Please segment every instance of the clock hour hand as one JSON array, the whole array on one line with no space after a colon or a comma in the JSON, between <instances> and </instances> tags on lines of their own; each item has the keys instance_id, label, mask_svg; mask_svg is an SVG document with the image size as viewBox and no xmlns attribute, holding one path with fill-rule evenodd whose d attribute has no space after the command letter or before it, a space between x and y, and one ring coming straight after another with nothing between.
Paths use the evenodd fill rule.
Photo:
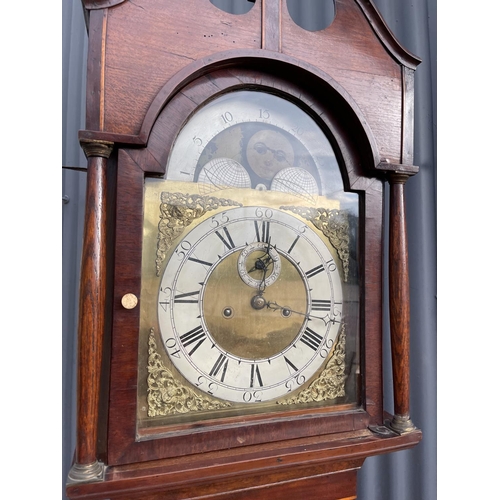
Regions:
<instances>
[{"instance_id":1,"label":"clock hour hand","mask_svg":"<svg viewBox=\"0 0 500 500\"><path fill-rule=\"evenodd\" d=\"M255 264L252 268L248 270L249 273L254 272L257 270L266 270L269 265L269 264L272 259L270 256L266 258L258 257L255 263Z\"/></svg>"},{"instance_id":2,"label":"clock hour hand","mask_svg":"<svg viewBox=\"0 0 500 500\"><path fill-rule=\"evenodd\" d=\"M267 269L269 265L273 260L272 256L270 254L270 249L272 248L270 242L270 237L265 250L265 257L263 256L257 258L255 263L254 266L247 272L253 272L257 270L262 270L267 271Z\"/></svg>"},{"instance_id":3,"label":"clock hour hand","mask_svg":"<svg viewBox=\"0 0 500 500\"><path fill-rule=\"evenodd\" d=\"M270 265L274 260L270 253L271 245L269 237L265 251L265 256L258 257L255 262L254 266L247 272L253 272L259 270L263 271L263 275L260 283L258 287L259 293L263 294L266 287L266 282L265 282L268 270Z\"/></svg>"},{"instance_id":4,"label":"clock hour hand","mask_svg":"<svg viewBox=\"0 0 500 500\"><path fill-rule=\"evenodd\" d=\"M238 272L242 280L248 285L258 290L262 294L266 288L274 283L280 275L281 263L278 251L272 246L270 241L257 241L246 246L241 252L238 258Z\"/></svg>"},{"instance_id":5,"label":"clock hour hand","mask_svg":"<svg viewBox=\"0 0 500 500\"><path fill-rule=\"evenodd\" d=\"M307 319L321 319L326 326L329 323L335 323L336 319L334 318L332 319L328 314L323 317L314 315L293 310L287 307L279 305L275 302L267 301L265 305L269 309L274 311L281 310L283 315L286 317L290 316L293 313L303 316Z\"/></svg>"}]
</instances>

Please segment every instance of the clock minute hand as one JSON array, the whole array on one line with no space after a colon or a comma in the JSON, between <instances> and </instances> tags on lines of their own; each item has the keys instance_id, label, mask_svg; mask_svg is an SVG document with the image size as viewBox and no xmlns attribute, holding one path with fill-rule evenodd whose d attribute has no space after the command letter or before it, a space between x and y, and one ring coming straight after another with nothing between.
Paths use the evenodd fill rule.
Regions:
<instances>
[{"instance_id":1,"label":"clock minute hand","mask_svg":"<svg viewBox=\"0 0 500 500\"><path fill-rule=\"evenodd\" d=\"M291 309L287 307L279 305L275 302L267 301L266 303L266 307L274 311L279 310L283 311L284 315L286 313L290 314L293 313L303 316L307 319L311 319L312 318L317 319L321 319L326 325L330 322L335 322L335 319L331 319L327 314L323 317L297 311Z\"/></svg>"},{"instance_id":2,"label":"clock minute hand","mask_svg":"<svg viewBox=\"0 0 500 500\"><path fill-rule=\"evenodd\" d=\"M258 288L261 295L263 294L266 288L266 279L267 273L269 269L269 264L268 262L264 269L263 276Z\"/></svg>"}]
</instances>

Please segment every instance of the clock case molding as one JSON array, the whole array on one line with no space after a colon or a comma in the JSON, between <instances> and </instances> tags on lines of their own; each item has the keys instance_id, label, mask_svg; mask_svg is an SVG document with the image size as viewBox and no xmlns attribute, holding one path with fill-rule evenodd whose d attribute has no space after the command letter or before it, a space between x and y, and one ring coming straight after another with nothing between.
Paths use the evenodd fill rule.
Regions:
<instances>
[{"instance_id":1,"label":"clock case molding","mask_svg":"<svg viewBox=\"0 0 500 500\"><path fill-rule=\"evenodd\" d=\"M421 432L411 422L409 403L409 301L408 258L404 204L404 183L419 170L413 164L413 74L420 61L399 45L370 0L337 0L335 21L325 31L309 32L296 25L287 12L286 0L258 0L246 15L231 15L216 8L207 0L83 1L89 32L86 127L78 136L88 160L86 205L79 308L77 439L74 462L68 478L67 495L71 498L156 499L168 492L170 498L225 498L229 491L232 498L282 498L303 488L329 498L346 498L355 494L356 472L368 456L409 448L421 441ZM341 412L326 408L256 416L200 425L190 433L167 432L160 439L138 440L136 423L139 308L126 309L120 299L130 292L140 298L143 189L145 176L163 176L171 147L180 128L202 103L237 89L260 89L286 98L311 114L331 142L338 157L346 189L360 194L360 378L359 408ZM383 236L384 181L390 183L389 246L389 298L395 415L384 412L382 388Z\"/></svg>"}]
</instances>

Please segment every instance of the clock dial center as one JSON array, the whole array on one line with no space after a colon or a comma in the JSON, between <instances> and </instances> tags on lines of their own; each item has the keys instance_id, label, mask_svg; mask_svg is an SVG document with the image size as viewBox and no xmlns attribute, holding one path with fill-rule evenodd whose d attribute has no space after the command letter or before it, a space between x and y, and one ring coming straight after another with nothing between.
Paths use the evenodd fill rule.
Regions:
<instances>
[{"instance_id":1,"label":"clock dial center","mask_svg":"<svg viewBox=\"0 0 500 500\"><path fill-rule=\"evenodd\" d=\"M258 310L263 309L266 305L266 301L262 295L257 295L251 298L251 305L254 309Z\"/></svg>"},{"instance_id":2,"label":"clock dial center","mask_svg":"<svg viewBox=\"0 0 500 500\"><path fill-rule=\"evenodd\" d=\"M203 316L208 331L220 348L238 357L246 359L265 359L274 356L289 346L300 332L305 320L303 315L284 315L267 307L268 300L284 303L291 309L307 313L307 292L301 276L293 264L283 256L280 257L281 269L279 276L273 284L267 287L264 294L259 294L254 287L248 286L240 277L238 271L238 260L240 252L236 251L223 259L214 269L208 278L203 296Z\"/></svg>"}]
</instances>

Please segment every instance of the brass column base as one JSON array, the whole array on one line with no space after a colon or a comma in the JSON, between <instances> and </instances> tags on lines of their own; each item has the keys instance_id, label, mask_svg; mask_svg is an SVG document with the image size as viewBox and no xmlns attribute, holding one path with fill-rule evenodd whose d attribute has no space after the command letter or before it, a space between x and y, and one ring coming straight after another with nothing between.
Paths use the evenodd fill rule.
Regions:
<instances>
[{"instance_id":1,"label":"brass column base","mask_svg":"<svg viewBox=\"0 0 500 500\"><path fill-rule=\"evenodd\" d=\"M72 466L71 470L69 471L67 484L70 484L86 482L95 482L104 480L104 474L105 466L102 462L96 461L90 464L84 464L84 465L76 463Z\"/></svg>"},{"instance_id":2,"label":"brass column base","mask_svg":"<svg viewBox=\"0 0 500 500\"><path fill-rule=\"evenodd\" d=\"M389 428L401 435L402 434L414 431L416 427L413 423L408 415L394 415L392 419L388 424Z\"/></svg>"}]
</instances>

